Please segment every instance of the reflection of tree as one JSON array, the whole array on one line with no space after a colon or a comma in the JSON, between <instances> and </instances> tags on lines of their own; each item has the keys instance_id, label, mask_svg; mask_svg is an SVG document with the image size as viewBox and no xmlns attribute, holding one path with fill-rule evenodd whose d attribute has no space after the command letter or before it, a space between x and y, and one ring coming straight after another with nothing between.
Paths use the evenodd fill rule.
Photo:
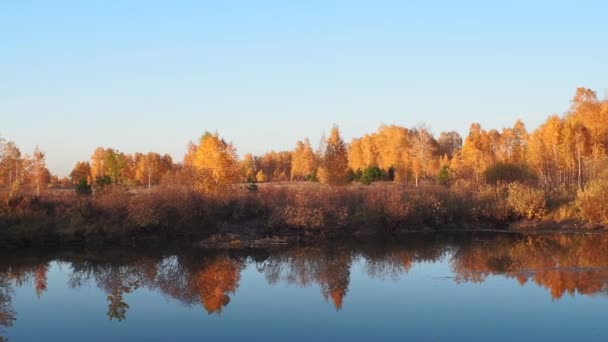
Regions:
<instances>
[{"instance_id":1,"label":"reflection of tree","mask_svg":"<svg viewBox=\"0 0 608 342\"><path fill-rule=\"evenodd\" d=\"M115 319L119 321L126 319L126 313L130 306L124 301L124 294L132 292L131 287L126 286L122 287L118 286L113 288L112 287L112 291L107 297L108 303L108 310L107 314L109 319L111 320Z\"/></svg>"},{"instance_id":2,"label":"reflection of tree","mask_svg":"<svg viewBox=\"0 0 608 342\"><path fill-rule=\"evenodd\" d=\"M99 287L107 293L108 308L107 315L110 320L114 320L121 321L126 319L126 314L129 306L124 299L124 295L132 292L137 289L143 284L147 284L152 285L155 272L150 270L150 265L155 269L156 265L144 259L127 265L101 264L90 263L88 262L72 264L73 271L69 282L70 286L75 287L81 286L86 282L94 279Z\"/></svg>"},{"instance_id":3,"label":"reflection of tree","mask_svg":"<svg viewBox=\"0 0 608 342\"><path fill-rule=\"evenodd\" d=\"M47 289L47 280L48 264L41 264L37 266L34 273L35 283L35 290L38 298L40 298L43 292L44 293Z\"/></svg>"},{"instance_id":4,"label":"reflection of tree","mask_svg":"<svg viewBox=\"0 0 608 342\"><path fill-rule=\"evenodd\" d=\"M3 333L3 329L12 326L15 319L15 313L12 308L11 302L12 296L12 288L10 283L5 274L0 274L0 334ZM0 342L5 337L0 336Z\"/></svg>"},{"instance_id":5,"label":"reflection of tree","mask_svg":"<svg viewBox=\"0 0 608 342\"><path fill-rule=\"evenodd\" d=\"M294 246L274 251L237 251L225 252L202 250L185 250L172 254L118 251L58 254L42 257L27 255L0 257L0 329L10 327L16 318L11 303L13 287L33 286L39 296L46 291L49 262L53 260L68 263L71 267L69 285L75 287L91 282L107 294L109 320L125 320L129 306L125 299L126 295L142 287L162 293L168 298L189 306L202 306L210 313L222 313L239 287L240 275L246 260L254 260L258 269L270 284L285 282L299 286L319 286L323 297L339 310L343 307L350 284L351 266L354 262L362 265L369 276L376 278L397 278L407 273L414 264L422 262L437 262L449 255L456 282L483 282L489 276L503 276L523 284L529 282L545 288L555 300L567 294L593 295L608 292L608 234L521 235L517 234L491 235L476 234L459 236L412 236L401 242L385 242L377 244L312 246Z\"/></svg>"},{"instance_id":6,"label":"reflection of tree","mask_svg":"<svg viewBox=\"0 0 608 342\"><path fill-rule=\"evenodd\" d=\"M341 310L344 297L348 291L350 276L350 270L353 254L351 250L344 248L303 247L291 249L282 253L274 254L257 266L259 270L264 273L269 283L275 283L281 280L301 286L308 286L314 282L318 283L326 300L331 299L336 309Z\"/></svg>"},{"instance_id":7,"label":"reflection of tree","mask_svg":"<svg viewBox=\"0 0 608 342\"><path fill-rule=\"evenodd\" d=\"M570 234L559 235L537 235L508 237L502 236L464 248L459 249L452 259L452 265L458 281L464 281L483 282L488 275L499 274L515 278L522 285L531 279L537 284L548 289L554 299L559 299L566 293L592 294L606 292L608 288L608 238L605 234Z\"/></svg>"},{"instance_id":8,"label":"reflection of tree","mask_svg":"<svg viewBox=\"0 0 608 342\"><path fill-rule=\"evenodd\" d=\"M337 311L341 310L344 297L348 291L348 288L350 280L350 270L351 258L350 253L340 253L333 258L326 258L321 264L321 268L317 270L316 279L321 287L322 292L326 300L331 298Z\"/></svg>"},{"instance_id":9,"label":"reflection of tree","mask_svg":"<svg viewBox=\"0 0 608 342\"><path fill-rule=\"evenodd\" d=\"M227 305L230 301L228 294L236 292L240 278L241 267L240 263L226 256L222 256L214 259L209 262L203 264L202 268L194 274L192 285L198 289L201 305L210 313L221 313L223 307Z\"/></svg>"}]
</instances>

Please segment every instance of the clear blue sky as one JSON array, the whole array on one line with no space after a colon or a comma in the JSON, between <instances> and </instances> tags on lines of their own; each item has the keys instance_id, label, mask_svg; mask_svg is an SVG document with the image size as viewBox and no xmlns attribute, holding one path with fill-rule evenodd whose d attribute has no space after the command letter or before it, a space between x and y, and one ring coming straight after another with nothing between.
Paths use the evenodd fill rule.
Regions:
<instances>
[{"instance_id":1,"label":"clear blue sky","mask_svg":"<svg viewBox=\"0 0 608 342\"><path fill-rule=\"evenodd\" d=\"M96 146L109 146L127 152L159 151L181 159L187 142L207 130L216 131L235 144L240 154L291 149L297 140L308 136L316 144L322 132L337 122L346 139L376 130L381 123L411 126L426 122L435 133L453 128L465 135L471 121L480 122L485 128L502 128L521 118L533 129L550 114L565 112L577 86L590 87L603 97L608 84L608 1L511 1L498 5L488 1L212 1L46 1L4 0L0 5L0 135L14 141L29 154L37 143L47 152L50 171L65 176L77 160L87 160Z\"/></svg>"}]
</instances>

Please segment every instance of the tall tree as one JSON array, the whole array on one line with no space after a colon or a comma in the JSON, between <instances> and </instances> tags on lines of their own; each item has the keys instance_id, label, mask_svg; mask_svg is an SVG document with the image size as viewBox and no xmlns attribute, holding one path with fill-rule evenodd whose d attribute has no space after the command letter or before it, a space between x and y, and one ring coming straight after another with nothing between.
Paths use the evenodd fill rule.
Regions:
<instances>
[{"instance_id":1,"label":"tall tree","mask_svg":"<svg viewBox=\"0 0 608 342\"><path fill-rule=\"evenodd\" d=\"M150 189L153 184L158 184L165 170L163 165L162 158L158 153L151 152L138 158L136 166L135 174L135 178L140 184L144 184Z\"/></svg>"},{"instance_id":2,"label":"tall tree","mask_svg":"<svg viewBox=\"0 0 608 342\"><path fill-rule=\"evenodd\" d=\"M26 161L22 156L21 152L14 142L9 141L2 144L2 158L0 161L0 184L8 190L9 196L12 196L23 190L23 188L26 183Z\"/></svg>"},{"instance_id":3,"label":"tall tree","mask_svg":"<svg viewBox=\"0 0 608 342\"><path fill-rule=\"evenodd\" d=\"M41 191L47 187L50 180L50 174L46 166L46 158L44 153L36 146L32 158L32 162L31 166L32 170L32 176L35 187L36 196L40 196Z\"/></svg>"},{"instance_id":4,"label":"tall tree","mask_svg":"<svg viewBox=\"0 0 608 342\"><path fill-rule=\"evenodd\" d=\"M295 149L292 154L291 173L291 179L304 180L308 178L312 175L316 168L316 157L312 148L309 140L305 139L304 141L298 141Z\"/></svg>"},{"instance_id":5,"label":"tall tree","mask_svg":"<svg viewBox=\"0 0 608 342\"><path fill-rule=\"evenodd\" d=\"M89 162L85 161L77 162L69 176L72 184L76 184L83 180L84 180L88 183L91 183L91 168Z\"/></svg>"},{"instance_id":6,"label":"tall tree","mask_svg":"<svg viewBox=\"0 0 608 342\"><path fill-rule=\"evenodd\" d=\"M348 183L349 179L348 170L348 163L346 146L340 135L338 126L334 126L331 131L329 136L324 144L324 149L322 152L321 166L319 170L319 178L321 182L334 186L344 185Z\"/></svg>"},{"instance_id":7,"label":"tall tree","mask_svg":"<svg viewBox=\"0 0 608 342\"><path fill-rule=\"evenodd\" d=\"M447 132L441 132L437 140L438 146L438 153L441 157L445 155L449 158L452 158L455 153L462 148L462 144L463 142L462 138L458 132L454 131Z\"/></svg>"},{"instance_id":8,"label":"tall tree","mask_svg":"<svg viewBox=\"0 0 608 342\"><path fill-rule=\"evenodd\" d=\"M410 152L412 160L412 165L415 181L415 185L418 186L420 177L428 174L429 167L436 149L437 144L430 132L424 127L418 127L411 131L410 146Z\"/></svg>"},{"instance_id":9,"label":"tall tree","mask_svg":"<svg viewBox=\"0 0 608 342\"><path fill-rule=\"evenodd\" d=\"M252 154L248 153L242 158L244 159L239 162L240 168L241 180L247 182L252 182L256 180L255 162Z\"/></svg>"}]
</instances>

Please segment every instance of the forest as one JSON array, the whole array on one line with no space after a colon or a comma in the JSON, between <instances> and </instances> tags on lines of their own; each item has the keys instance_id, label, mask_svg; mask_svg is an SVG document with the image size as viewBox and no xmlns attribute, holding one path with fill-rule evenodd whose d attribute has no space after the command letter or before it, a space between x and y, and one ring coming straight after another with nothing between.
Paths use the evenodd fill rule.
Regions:
<instances>
[{"instance_id":1,"label":"forest","mask_svg":"<svg viewBox=\"0 0 608 342\"><path fill-rule=\"evenodd\" d=\"M543 124L530 133L520 119L510 127L486 130L474 122L464 138L455 131L433 133L424 125L408 128L395 125L381 125L376 131L346 142L335 125L316 147L307 139L299 140L292 151L271 151L259 156L246 154L239 158L235 147L216 132L205 132L198 141L188 143L183 160L175 162L170 155L153 152L127 154L110 147L100 147L94 150L89 160L77 161L69 177L59 178L47 170L45 153L37 146L31 155L24 155L14 142L0 139L0 239L21 241L47 241L130 240L145 236L191 236L202 237L225 233L254 237L326 238L347 235L397 234L404 231L454 229L601 229L608 224L608 99L599 100L595 91L578 87L565 114L549 116Z\"/></svg>"}]
</instances>

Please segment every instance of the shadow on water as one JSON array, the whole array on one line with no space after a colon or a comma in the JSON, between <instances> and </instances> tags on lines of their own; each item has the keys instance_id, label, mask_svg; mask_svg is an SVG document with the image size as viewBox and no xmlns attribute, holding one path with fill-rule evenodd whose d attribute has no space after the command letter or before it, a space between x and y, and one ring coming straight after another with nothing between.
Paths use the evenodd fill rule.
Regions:
<instances>
[{"instance_id":1,"label":"shadow on water","mask_svg":"<svg viewBox=\"0 0 608 342\"><path fill-rule=\"evenodd\" d=\"M462 233L458 234L409 235L400 241L381 241L363 244L348 242L324 245L280 247L270 250L224 250L159 248L152 251L135 249L18 250L0 257L0 335L13 324L18 317L11 304L15 287L31 286L38 296L44 296L47 286L47 274L52 263L57 262L68 266L68 287L73 288L95 285L107 295L107 319L121 321L127 319L130 306L125 300L125 295L143 288L158 292L186 306L202 306L209 314L219 314L229 306L232 297L238 290L242 272L249 264L262 274L268 284L285 283L301 286L319 285L322 296L339 311L349 290L351 266L360 261L369 277L382 279L403 277L417 263L435 263L447 259L454 274L453 281L481 283L491 276L501 276L523 284L530 281L545 289L555 301L567 294L595 295L606 292L608 281L608 234L551 234L539 235Z\"/></svg>"}]
</instances>

